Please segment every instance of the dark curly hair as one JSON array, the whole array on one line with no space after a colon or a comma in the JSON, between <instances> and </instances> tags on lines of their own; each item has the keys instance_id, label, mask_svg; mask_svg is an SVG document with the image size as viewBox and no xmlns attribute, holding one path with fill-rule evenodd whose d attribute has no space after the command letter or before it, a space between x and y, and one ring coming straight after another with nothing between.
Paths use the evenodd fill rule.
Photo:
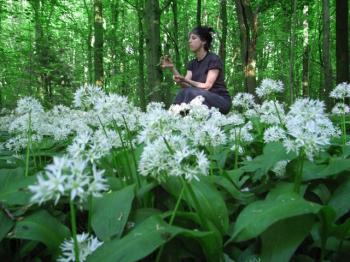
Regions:
<instances>
[{"instance_id":1,"label":"dark curly hair","mask_svg":"<svg viewBox=\"0 0 350 262\"><path fill-rule=\"evenodd\" d=\"M205 50L208 51L211 47L212 42L213 38L214 31L212 27L204 26L196 26L190 33L190 34L194 34L199 36L199 37L202 41L206 41L206 43L204 46Z\"/></svg>"}]
</instances>

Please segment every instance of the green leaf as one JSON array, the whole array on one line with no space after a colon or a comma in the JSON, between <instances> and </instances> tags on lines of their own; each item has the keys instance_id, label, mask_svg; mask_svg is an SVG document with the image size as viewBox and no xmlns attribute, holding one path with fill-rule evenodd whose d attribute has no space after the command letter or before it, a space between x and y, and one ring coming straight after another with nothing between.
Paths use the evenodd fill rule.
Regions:
<instances>
[{"instance_id":1,"label":"green leaf","mask_svg":"<svg viewBox=\"0 0 350 262\"><path fill-rule=\"evenodd\" d=\"M305 200L297 194L293 192L283 192L273 197L268 197L262 201L257 201L249 205L239 214L231 237L229 241L233 240L237 242L244 241L258 236L270 226L280 220L300 215L319 212L320 206L314 203Z\"/></svg>"},{"instance_id":2,"label":"green leaf","mask_svg":"<svg viewBox=\"0 0 350 262\"><path fill-rule=\"evenodd\" d=\"M271 262L290 261L290 259L297 248L303 240L309 233L314 222L316 216L308 214L300 216L284 219L277 222L267 229L262 235L262 250L261 259L262 261Z\"/></svg>"},{"instance_id":3,"label":"green leaf","mask_svg":"<svg viewBox=\"0 0 350 262\"><path fill-rule=\"evenodd\" d=\"M342 216L347 213L350 209L350 178L349 178L344 182L335 190L328 203L329 206L333 207L333 208L336 213L336 219L340 218Z\"/></svg>"},{"instance_id":4,"label":"green leaf","mask_svg":"<svg viewBox=\"0 0 350 262\"><path fill-rule=\"evenodd\" d=\"M0 243L2 240L11 229L14 224L14 222L2 211L0 211Z\"/></svg>"},{"instance_id":5,"label":"green leaf","mask_svg":"<svg viewBox=\"0 0 350 262\"><path fill-rule=\"evenodd\" d=\"M114 192L105 194L101 197L97 198L93 198L92 211L92 226L98 238L104 241L108 240L112 237L116 235L118 239L122 234L129 215L133 199L134 199L134 184L119 191Z\"/></svg>"},{"instance_id":6,"label":"green leaf","mask_svg":"<svg viewBox=\"0 0 350 262\"><path fill-rule=\"evenodd\" d=\"M171 226L166 223L158 216L152 216L139 225L122 239L113 239L112 241L106 242L91 255L88 257L87 261L92 262L96 261L99 262L103 261L104 262L126 262L137 261L147 256L163 244L167 242L177 235L181 234L188 237L195 238L200 238L206 236L211 233L187 230L179 227Z\"/></svg>"},{"instance_id":7,"label":"green leaf","mask_svg":"<svg viewBox=\"0 0 350 262\"><path fill-rule=\"evenodd\" d=\"M282 143L275 142L273 143L269 143L264 146L263 153L250 161L246 161L241 169L247 172L255 172L256 176L255 176L254 180L258 180L264 175L278 162L282 160L291 160L297 157L293 154L288 154L282 144Z\"/></svg>"},{"instance_id":8,"label":"green leaf","mask_svg":"<svg viewBox=\"0 0 350 262\"><path fill-rule=\"evenodd\" d=\"M14 169L0 169L0 201L8 205L23 205L28 204L29 200L31 196L30 192L23 190L28 186L35 182L36 177L34 176L25 177L23 168L18 168Z\"/></svg>"},{"instance_id":9,"label":"green leaf","mask_svg":"<svg viewBox=\"0 0 350 262\"><path fill-rule=\"evenodd\" d=\"M308 164L308 165L304 167L304 175L303 180L305 181L317 179L324 178L342 173L342 172L349 171L350 169L350 161L349 159L337 158L331 158L328 165L324 165L318 166L314 164ZM310 172L310 167L313 171L314 172Z\"/></svg>"},{"instance_id":10,"label":"green leaf","mask_svg":"<svg viewBox=\"0 0 350 262\"><path fill-rule=\"evenodd\" d=\"M48 248L50 252L57 253L59 252L59 246L65 238L70 238L70 233L69 229L58 220L46 211L42 210L31 215L16 223L14 231L14 238L32 240L41 242L45 244Z\"/></svg>"}]
</instances>

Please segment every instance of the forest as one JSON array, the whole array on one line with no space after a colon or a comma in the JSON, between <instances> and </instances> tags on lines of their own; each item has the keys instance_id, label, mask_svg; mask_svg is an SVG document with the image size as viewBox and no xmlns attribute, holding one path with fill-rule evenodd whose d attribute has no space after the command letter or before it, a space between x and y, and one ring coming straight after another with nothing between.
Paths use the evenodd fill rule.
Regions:
<instances>
[{"instance_id":1,"label":"forest","mask_svg":"<svg viewBox=\"0 0 350 262\"><path fill-rule=\"evenodd\" d=\"M350 255L350 105L349 0L216 0L0 0L0 257L6 261L218 261L222 262L347 261ZM172 73L161 68L161 57L169 56L180 73L185 75L188 63L195 57L189 48L189 32L198 25L211 26L215 32L211 51L220 57L232 107L227 115L205 105L201 96L186 104L174 105L173 101L180 88L174 81Z\"/></svg>"}]
</instances>

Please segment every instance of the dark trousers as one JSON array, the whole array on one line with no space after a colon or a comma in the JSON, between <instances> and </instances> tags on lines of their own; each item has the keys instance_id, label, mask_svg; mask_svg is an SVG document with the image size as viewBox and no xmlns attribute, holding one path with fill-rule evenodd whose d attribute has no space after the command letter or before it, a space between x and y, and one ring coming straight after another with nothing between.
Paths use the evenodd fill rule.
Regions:
<instances>
[{"instance_id":1,"label":"dark trousers","mask_svg":"<svg viewBox=\"0 0 350 262\"><path fill-rule=\"evenodd\" d=\"M203 96L205 100L204 100L203 104L207 105L209 108L213 107L218 108L221 113L226 115L229 111L231 107L231 99L228 97L224 97L210 91L197 88L193 87L188 87L186 88L182 88L178 93L175 99L174 104L188 103L196 97L199 96Z\"/></svg>"}]
</instances>

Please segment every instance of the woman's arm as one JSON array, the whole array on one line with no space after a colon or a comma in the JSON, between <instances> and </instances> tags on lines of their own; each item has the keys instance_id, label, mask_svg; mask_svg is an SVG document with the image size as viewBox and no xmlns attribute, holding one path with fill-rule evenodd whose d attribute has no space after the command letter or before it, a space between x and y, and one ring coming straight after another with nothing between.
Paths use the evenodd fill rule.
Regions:
<instances>
[{"instance_id":1,"label":"woman's arm","mask_svg":"<svg viewBox=\"0 0 350 262\"><path fill-rule=\"evenodd\" d=\"M218 77L220 70L218 69L213 69L209 70L207 75L206 82L204 83L191 80L192 76L192 72L190 71L186 71L191 73L189 78L187 73L185 77L180 76L180 75L176 77L180 80L178 81L185 84L185 85L199 88L207 90L210 90Z\"/></svg>"}]
</instances>

